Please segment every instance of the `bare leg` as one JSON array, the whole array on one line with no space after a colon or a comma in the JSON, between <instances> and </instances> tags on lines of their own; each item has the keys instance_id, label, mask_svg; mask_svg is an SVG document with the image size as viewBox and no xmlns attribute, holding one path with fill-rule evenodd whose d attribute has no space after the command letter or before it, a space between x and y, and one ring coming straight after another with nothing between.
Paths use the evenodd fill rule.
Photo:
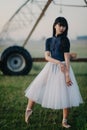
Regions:
<instances>
[{"instance_id":1,"label":"bare leg","mask_svg":"<svg viewBox=\"0 0 87 130\"><path fill-rule=\"evenodd\" d=\"M32 109L35 103L35 102L30 99L28 100L27 109Z\"/></svg>"},{"instance_id":2,"label":"bare leg","mask_svg":"<svg viewBox=\"0 0 87 130\"><path fill-rule=\"evenodd\" d=\"M63 115L62 126L66 128L72 127L68 124L67 123L67 119L69 114L69 110L70 109L66 108L64 109L63 110Z\"/></svg>"},{"instance_id":3,"label":"bare leg","mask_svg":"<svg viewBox=\"0 0 87 130\"><path fill-rule=\"evenodd\" d=\"M32 113L32 109L35 103L35 102L30 99L29 98L28 102L25 114L25 122L28 123L29 123L29 119Z\"/></svg>"},{"instance_id":4,"label":"bare leg","mask_svg":"<svg viewBox=\"0 0 87 130\"><path fill-rule=\"evenodd\" d=\"M64 109L63 110L63 119L67 119L69 114L69 110L70 109L66 108Z\"/></svg>"}]
</instances>

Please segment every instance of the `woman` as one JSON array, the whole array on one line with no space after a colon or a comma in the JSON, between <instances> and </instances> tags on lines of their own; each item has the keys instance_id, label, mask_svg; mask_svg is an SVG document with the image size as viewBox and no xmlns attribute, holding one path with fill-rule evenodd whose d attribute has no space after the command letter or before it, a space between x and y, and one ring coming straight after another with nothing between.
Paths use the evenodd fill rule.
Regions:
<instances>
[{"instance_id":1,"label":"woman","mask_svg":"<svg viewBox=\"0 0 87 130\"><path fill-rule=\"evenodd\" d=\"M32 109L35 103L38 103L42 105L42 107L54 109L63 109L63 115L62 126L66 128L72 127L67 123L67 121L69 113L69 108L73 107L74 106L79 106L80 103L84 103L80 94L79 88L76 81L71 67L70 66L70 43L68 38L67 37L68 29L68 25L67 20L63 17L59 17L55 19L53 26L53 36L47 39L46 41L45 58L48 62L39 74L31 84L26 90L25 93L26 93L25 96L29 98L28 103L25 114L25 119L26 123L28 123L30 115L32 114Z\"/></svg>"}]
</instances>

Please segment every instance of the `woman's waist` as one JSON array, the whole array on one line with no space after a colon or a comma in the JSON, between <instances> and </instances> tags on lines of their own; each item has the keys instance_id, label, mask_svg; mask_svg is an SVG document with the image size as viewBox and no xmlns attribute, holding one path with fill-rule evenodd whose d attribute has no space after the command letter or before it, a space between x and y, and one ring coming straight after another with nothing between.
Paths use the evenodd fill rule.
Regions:
<instances>
[{"instance_id":1,"label":"woman's waist","mask_svg":"<svg viewBox=\"0 0 87 130\"><path fill-rule=\"evenodd\" d=\"M59 55L52 55L51 57L62 62L63 61L65 61L64 57Z\"/></svg>"}]
</instances>

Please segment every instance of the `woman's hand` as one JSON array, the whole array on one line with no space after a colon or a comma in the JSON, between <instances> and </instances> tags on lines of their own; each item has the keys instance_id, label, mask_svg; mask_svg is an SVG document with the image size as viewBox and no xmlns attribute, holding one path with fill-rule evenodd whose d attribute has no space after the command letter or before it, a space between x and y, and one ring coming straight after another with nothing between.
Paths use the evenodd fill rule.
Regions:
<instances>
[{"instance_id":1,"label":"woman's hand","mask_svg":"<svg viewBox=\"0 0 87 130\"><path fill-rule=\"evenodd\" d=\"M60 63L60 68L63 73L65 73L66 69L66 67L64 63Z\"/></svg>"},{"instance_id":2,"label":"woman's hand","mask_svg":"<svg viewBox=\"0 0 87 130\"><path fill-rule=\"evenodd\" d=\"M65 74L65 79L67 86L71 86L72 84L72 82L70 78L69 74L67 74L69 75Z\"/></svg>"}]
</instances>

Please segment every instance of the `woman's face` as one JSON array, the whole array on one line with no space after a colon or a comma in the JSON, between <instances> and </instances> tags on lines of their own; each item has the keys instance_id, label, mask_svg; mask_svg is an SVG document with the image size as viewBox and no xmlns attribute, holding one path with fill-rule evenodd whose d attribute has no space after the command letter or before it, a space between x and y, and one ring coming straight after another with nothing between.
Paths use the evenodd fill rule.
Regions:
<instances>
[{"instance_id":1,"label":"woman's face","mask_svg":"<svg viewBox=\"0 0 87 130\"><path fill-rule=\"evenodd\" d=\"M55 25L56 35L56 36L61 34L64 33L64 32L66 29L67 28L59 23Z\"/></svg>"}]
</instances>

